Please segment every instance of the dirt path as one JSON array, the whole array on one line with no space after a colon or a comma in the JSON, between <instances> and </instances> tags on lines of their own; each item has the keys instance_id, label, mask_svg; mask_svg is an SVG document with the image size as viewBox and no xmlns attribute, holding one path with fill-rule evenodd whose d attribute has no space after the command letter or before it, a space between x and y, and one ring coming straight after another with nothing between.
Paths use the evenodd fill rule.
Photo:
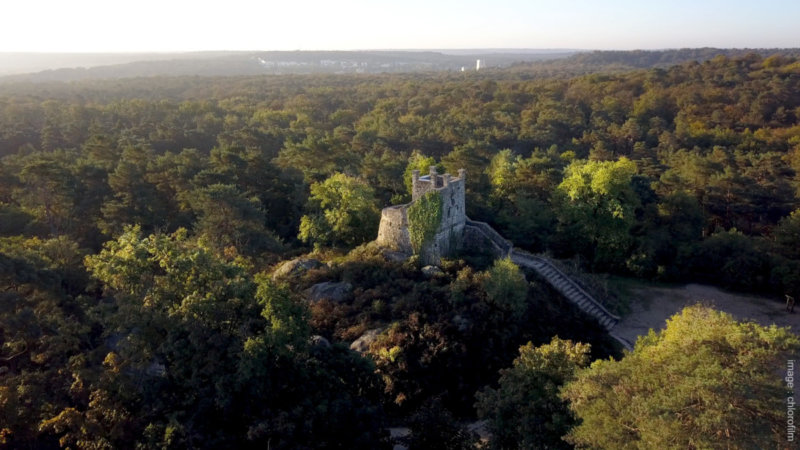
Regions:
<instances>
[{"instance_id":1,"label":"dirt path","mask_svg":"<svg viewBox=\"0 0 800 450\"><path fill-rule=\"evenodd\" d=\"M796 307L794 315L785 312L785 304L773 299L726 292L714 287L696 284L689 284L682 287L651 287L634 289L632 294L639 299L632 302L630 313L624 316L614 329L615 333L631 342L635 342L638 336L647 334L650 328L660 331L665 325L665 320L678 312L685 306L697 303L708 305L731 314L738 320L751 320L763 325L791 326L795 333L800 332L800 307Z\"/></svg>"}]
</instances>

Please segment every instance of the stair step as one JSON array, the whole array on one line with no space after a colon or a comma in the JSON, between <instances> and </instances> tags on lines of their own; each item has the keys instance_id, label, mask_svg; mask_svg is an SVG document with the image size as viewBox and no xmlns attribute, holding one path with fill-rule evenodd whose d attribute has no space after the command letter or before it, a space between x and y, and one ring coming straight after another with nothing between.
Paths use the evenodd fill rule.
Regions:
<instances>
[{"instance_id":1,"label":"stair step","mask_svg":"<svg viewBox=\"0 0 800 450\"><path fill-rule=\"evenodd\" d=\"M509 248L511 259L517 264L535 270L537 274L546 281L569 301L574 304L585 313L592 316L597 319L599 323L609 330L618 324L618 320L604 310L594 299L581 289L579 285L570 278L559 271L545 259L524 253L512 248L506 247L504 243L497 241L493 243L502 248Z\"/></svg>"}]
</instances>

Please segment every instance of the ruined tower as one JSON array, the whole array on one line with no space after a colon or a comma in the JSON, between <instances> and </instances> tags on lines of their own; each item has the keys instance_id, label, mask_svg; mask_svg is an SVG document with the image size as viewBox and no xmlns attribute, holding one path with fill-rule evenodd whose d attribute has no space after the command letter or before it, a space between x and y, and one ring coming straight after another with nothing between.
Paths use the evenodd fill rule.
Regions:
<instances>
[{"instance_id":1,"label":"ruined tower","mask_svg":"<svg viewBox=\"0 0 800 450\"><path fill-rule=\"evenodd\" d=\"M377 241L380 245L408 255L414 254L408 229L408 207L429 191L435 191L441 196L442 204L442 219L433 239L420 250L420 256L424 264L436 264L441 257L453 255L459 248L462 242L466 220L465 205L465 182L466 172L463 168L458 171L458 177L454 177L448 173L439 175L435 166L431 166L427 175L421 176L418 170L412 171L412 203L383 208Z\"/></svg>"}]
</instances>

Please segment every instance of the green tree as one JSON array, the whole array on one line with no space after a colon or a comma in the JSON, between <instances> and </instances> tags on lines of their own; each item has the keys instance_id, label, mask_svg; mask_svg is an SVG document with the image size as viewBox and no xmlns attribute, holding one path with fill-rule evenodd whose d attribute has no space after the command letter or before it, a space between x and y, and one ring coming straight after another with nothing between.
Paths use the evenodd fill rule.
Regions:
<instances>
[{"instance_id":1,"label":"green tree","mask_svg":"<svg viewBox=\"0 0 800 450\"><path fill-rule=\"evenodd\" d=\"M488 419L492 437L491 444L493 448L513 448L536 449L570 448L561 438L577 423L567 403L559 397L559 391L563 385L573 379L577 370L589 364L589 345L555 338L550 343L535 348L530 342L519 349L519 356L515 359L511 368L501 370L498 389L487 388L477 394L476 408L480 417Z\"/></svg>"},{"instance_id":2,"label":"green tree","mask_svg":"<svg viewBox=\"0 0 800 450\"><path fill-rule=\"evenodd\" d=\"M39 427L40 422L49 418L53 411L68 407L76 401L76 389L85 377L82 369L87 361L92 359L95 343L89 332L97 325L85 312L85 299L75 298L70 291L83 291L86 273L81 271L82 256L75 243L64 236L45 240L35 238L0 238L0 361L0 447L17 448L54 448L59 442L54 436Z\"/></svg>"},{"instance_id":3,"label":"green tree","mask_svg":"<svg viewBox=\"0 0 800 450\"><path fill-rule=\"evenodd\" d=\"M518 319L523 315L527 307L526 301L528 290L528 284L525 276L517 265L512 262L510 258L495 260L492 266L486 273L486 277L483 286L486 292L489 303L504 313L509 314L509 318Z\"/></svg>"},{"instance_id":4,"label":"green tree","mask_svg":"<svg viewBox=\"0 0 800 450\"><path fill-rule=\"evenodd\" d=\"M610 266L623 260L632 243L630 229L636 221L635 211L640 201L631 183L637 171L635 163L624 157L616 161L590 161L578 160L571 163L565 170L565 176L558 189L563 196L564 205L561 221L569 230L569 234L564 238L576 241L580 251L590 258L595 265Z\"/></svg>"},{"instance_id":5,"label":"green tree","mask_svg":"<svg viewBox=\"0 0 800 450\"><path fill-rule=\"evenodd\" d=\"M475 449L478 442L477 435L468 431L464 425L459 424L450 412L443 407L439 398L434 398L424 403L410 418L409 423L411 434L407 439L407 445L410 450L427 449L458 450L468 450Z\"/></svg>"},{"instance_id":6,"label":"green tree","mask_svg":"<svg viewBox=\"0 0 800 450\"><path fill-rule=\"evenodd\" d=\"M287 287L260 275L253 277L239 264L225 261L214 252L187 238L188 233L181 229L171 235L142 236L139 227L128 227L118 239L107 243L103 251L85 260L93 275L104 284L109 295L104 318L105 338L115 343L108 350L101 374L79 388L89 401L60 410L42 424L61 438L63 445L90 448L105 446L182 447L240 448L244 446L287 448L325 447L337 442L350 448L379 448L384 444L381 417L375 405L375 378L367 362L343 348L311 348L306 308Z\"/></svg>"},{"instance_id":7,"label":"green tree","mask_svg":"<svg viewBox=\"0 0 800 450\"><path fill-rule=\"evenodd\" d=\"M380 214L375 202L374 190L361 180L338 172L324 181L312 184L309 202L309 213L301 218L299 238L305 242L316 245L329 244L342 244L348 246L355 246L373 239L377 233Z\"/></svg>"},{"instance_id":8,"label":"green tree","mask_svg":"<svg viewBox=\"0 0 800 450\"><path fill-rule=\"evenodd\" d=\"M194 191L191 202L193 209L200 214L194 228L208 246L221 252L228 247L235 247L240 253L248 255L256 255L262 252L279 250L280 246L278 239L264 227L264 213L258 198L248 198L239 191L235 186L222 184L216 184Z\"/></svg>"},{"instance_id":9,"label":"green tree","mask_svg":"<svg viewBox=\"0 0 800 450\"><path fill-rule=\"evenodd\" d=\"M788 217L783 218L775 228L772 234L774 241L774 247L779 254L788 258L796 260L800 260L800 209L793 211Z\"/></svg>"},{"instance_id":10,"label":"green tree","mask_svg":"<svg viewBox=\"0 0 800 450\"><path fill-rule=\"evenodd\" d=\"M565 386L563 396L581 422L566 438L576 446L594 448L754 448L779 447L785 444L786 421L785 382L780 374L776 374L800 349L798 337L785 328L763 327L751 322L737 322L729 315L703 306L691 306L669 319L663 332L652 331L638 340L634 349L620 360L599 360L577 374L576 379Z\"/></svg>"},{"instance_id":11,"label":"green tree","mask_svg":"<svg viewBox=\"0 0 800 450\"><path fill-rule=\"evenodd\" d=\"M16 192L15 196L22 205L37 217L47 228L51 237L70 231L74 219L71 215L74 205L78 182L67 164L70 156L63 154L40 154L27 159L19 175L20 180L23 184L24 188Z\"/></svg>"},{"instance_id":12,"label":"green tree","mask_svg":"<svg viewBox=\"0 0 800 450\"><path fill-rule=\"evenodd\" d=\"M126 225L140 225L146 230L151 231L157 228L168 226L172 222L172 218L168 211L180 211L179 206L172 204L174 199L158 190L156 186L148 180L148 169L154 154L151 148L125 148L115 170L108 175L108 183L112 190L114 196L102 205L102 217L99 226L101 230L108 235L116 235L121 234Z\"/></svg>"}]
</instances>

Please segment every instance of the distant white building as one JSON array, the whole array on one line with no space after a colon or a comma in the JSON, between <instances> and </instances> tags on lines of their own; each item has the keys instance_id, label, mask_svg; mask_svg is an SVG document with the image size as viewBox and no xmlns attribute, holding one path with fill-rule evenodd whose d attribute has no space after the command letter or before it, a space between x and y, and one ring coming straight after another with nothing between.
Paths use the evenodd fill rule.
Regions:
<instances>
[{"instance_id":1,"label":"distant white building","mask_svg":"<svg viewBox=\"0 0 800 450\"><path fill-rule=\"evenodd\" d=\"M481 69L482 61L481 59L477 59L476 64L476 71L479 71Z\"/></svg>"}]
</instances>

